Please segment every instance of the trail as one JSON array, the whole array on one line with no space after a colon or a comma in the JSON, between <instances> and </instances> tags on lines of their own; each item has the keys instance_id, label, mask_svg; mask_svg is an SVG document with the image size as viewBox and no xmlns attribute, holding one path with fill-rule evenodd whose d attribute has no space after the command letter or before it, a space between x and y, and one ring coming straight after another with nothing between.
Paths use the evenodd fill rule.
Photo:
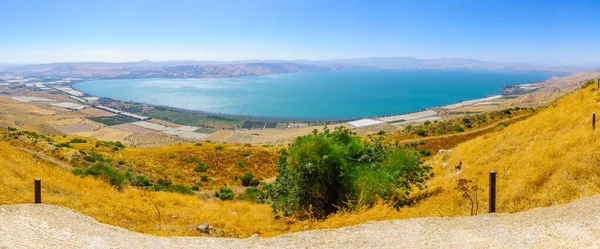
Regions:
<instances>
[{"instance_id":1,"label":"trail","mask_svg":"<svg viewBox=\"0 0 600 249\"><path fill-rule=\"evenodd\" d=\"M67 163L46 155L40 152L34 151L30 149L24 147L12 146L15 148L26 152L34 155L48 162L52 163L56 165L64 168L68 170L72 170L73 168L72 166Z\"/></svg>"},{"instance_id":2,"label":"trail","mask_svg":"<svg viewBox=\"0 0 600 249\"><path fill-rule=\"evenodd\" d=\"M446 218L419 218L404 220L394 220L374 222L336 229L314 230L266 238L253 237L245 239L195 237L160 237L132 232L125 229L100 223L89 217L63 207L43 204L21 204L0 206L0 248L187 248L428 248L600 248L600 195L579 199L571 203L543 208L538 208L516 214L486 214L477 216Z\"/></svg>"},{"instance_id":3,"label":"trail","mask_svg":"<svg viewBox=\"0 0 600 249\"><path fill-rule=\"evenodd\" d=\"M464 132L442 135L433 136L429 137L415 138L413 139L399 140L399 142L404 143L416 142L421 141L425 141L429 140L445 138L457 136L464 136L475 133L488 130L493 129L499 124L505 122L510 124L524 119L533 115L533 113L529 114L526 114L514 117L512 119L508 120L501 120L481 128L469 130Z\"/></svg>"}]
</instances>

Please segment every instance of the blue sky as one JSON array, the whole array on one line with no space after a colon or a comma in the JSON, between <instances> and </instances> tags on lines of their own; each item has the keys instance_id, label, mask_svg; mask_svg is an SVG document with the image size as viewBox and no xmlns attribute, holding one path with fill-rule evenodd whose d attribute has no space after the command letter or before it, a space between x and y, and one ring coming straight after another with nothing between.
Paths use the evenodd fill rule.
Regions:
<instances>
[{"instance_id":1,"label":"blue sky","mask_svg":"<svg viewBox=\"0 0 600 249\"><path fill-rule=\"evenodd\" d=\"M577 65L600 66L600 1L551 1L474 0L404 1L373 1L253 0L234 1L172 0L167 1L109 0L98 1L68 0L43 0L39 1L17 0L0 1L0 63L38 63L68 61L120 61L193 59L200 60L283 59L328 59L366 57L410 56L421 58L443 58L458 57L501 62L521 62L545 65Z\"/></svg>"}]
</instances>

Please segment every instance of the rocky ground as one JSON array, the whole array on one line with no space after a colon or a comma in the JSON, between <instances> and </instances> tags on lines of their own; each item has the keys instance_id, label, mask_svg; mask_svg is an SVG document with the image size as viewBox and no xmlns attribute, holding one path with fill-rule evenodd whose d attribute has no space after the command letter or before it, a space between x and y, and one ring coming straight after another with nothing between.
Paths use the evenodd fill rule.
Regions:
<instances>
[{"instance_id":1,"label":"rocky ground","mask_svg":"<svg viewBox=\"0 0 600 249\"><path fill-rule=\"evenodd\" d=\"M515 214L490 214L468 217L444 218L424 218L375 222L337 229L315 230L267 238L259 238L255 236L245 239L210 238L198 237L160 237L132 232L118 227L102 224L91 218L60 206L25 204L0 206L0 248L600 248L600 195L579 200L569 204L537 209Z\"/></svg>"}]
</instances>

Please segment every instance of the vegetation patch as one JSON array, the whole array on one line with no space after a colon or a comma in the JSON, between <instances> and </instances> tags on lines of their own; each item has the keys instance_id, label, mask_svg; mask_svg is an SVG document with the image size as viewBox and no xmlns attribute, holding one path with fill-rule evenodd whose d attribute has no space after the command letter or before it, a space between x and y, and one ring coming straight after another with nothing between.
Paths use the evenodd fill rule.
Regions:
<instances>
[{"instance_id":1,"label":"vegetation patch","mask_svg":"<svg viewBox=\"0 0 600 249\"><path fill-rule=\"evenodd\" d=\"M139 120L132 118L119 115L115 115L117 116L111 116L91 117L87 117L87 119L109 126L131 123L139 121Z\"/></svg>"},{"instance_id":2,"label":"vegetation patch","mask_svg":"<svg viewBox=\"0 0 600 249\"><path fill-rule=\"evenodd\" d=\"M323 218L342 209L358 209L372 206L380 199L393 202L396 207L405 206L408 202L408 197L414 188L423 189L425 181L432 176L431 167L422 165L418 155L413 149L403 147L387 148L379 140L371 143L361 141L359 137L346 128L338 127L333 133L326 129L322 132L315 130L313 134L297 138L288 150L281 149L281 157L277 166L278 174L272 194L273 201L272 206L274 211L280 212L285 216L293 215L299 218L306 218L310 217Z\"/></svg>"}]
</instances>

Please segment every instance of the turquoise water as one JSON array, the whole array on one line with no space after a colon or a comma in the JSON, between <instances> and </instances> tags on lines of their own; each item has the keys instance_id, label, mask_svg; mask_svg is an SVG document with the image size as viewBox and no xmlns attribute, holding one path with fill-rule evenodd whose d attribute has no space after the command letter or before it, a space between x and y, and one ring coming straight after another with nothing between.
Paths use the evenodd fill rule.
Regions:
<instances>
[{"instance_id":1,"label":"turquoise water","mask_svg":"<svg viewBox=\"0 0 600 249\"><path fill-rule=\"evenodd\" d=\"M395 70L376 69L356 70L282 74L259 76L201 79L129 79L89 81L76 84L75 88L86 93L119 100L174 107L213 113L267 117L318 119L337 119L376 116L409 112L429 107L450 104L462 100L479 98L496 93L501 93L500 86L508 84L518 84L544 80L555 74L544 72L488 71L460 70L418 69Z\"/></svg>"}]
</instances>

